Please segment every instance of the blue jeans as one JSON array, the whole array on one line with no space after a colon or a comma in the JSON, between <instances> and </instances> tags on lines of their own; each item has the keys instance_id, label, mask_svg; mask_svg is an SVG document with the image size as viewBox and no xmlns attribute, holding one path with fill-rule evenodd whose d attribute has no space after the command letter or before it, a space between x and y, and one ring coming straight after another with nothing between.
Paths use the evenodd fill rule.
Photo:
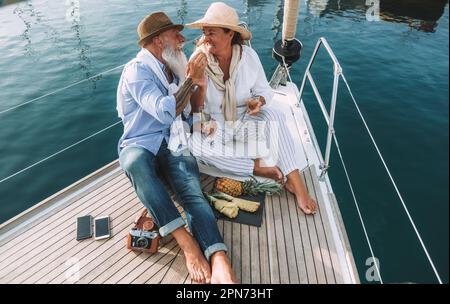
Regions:
<instances>
[{"instance_id":1,"label":"blue jeans","mask_svg":"<svg viewBox=\"0 0 450 304\"><path fill-rule=\"evenodd\" d=\"M196 160L192 155L186 156L174 156L167 147L167 143L164 140L156 156L144 148L136 146L129 146L122 149L119 155L120 165L131 182L138 197L151 214L156 224L160 227L159 232L163 237L186 224L165 188L161 178L166 178L185 211L188 226L202 249L208 261L214 252L227 250L222 237L219 232L216 219L208 203L203 195L200 183L200 176Z\"/></svg>"}]
</instances>

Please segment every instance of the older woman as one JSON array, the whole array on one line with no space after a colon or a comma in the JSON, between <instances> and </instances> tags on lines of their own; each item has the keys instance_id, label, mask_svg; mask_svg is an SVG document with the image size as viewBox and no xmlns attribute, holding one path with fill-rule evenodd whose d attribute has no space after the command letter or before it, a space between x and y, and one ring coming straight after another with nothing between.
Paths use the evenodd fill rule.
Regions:
<instances>
[{"instance_id":1,"label":"older woman","mask_svg":"<svg viewBox=\"0 0 450 304\"><path fill-rule=\"evenodd\" d=\"M203 18L186 26L203 30L203 36L194 54L198 52L204 52L208 59L208 66L206 70L207 78L191 98L196 105L204 105L205 110L217 124L219 130L226 130L225 122L231 122L232 127L239 125L243 120L253 122L271 122L266 125L264 132L266 138L273 138L269 131L276 129L277 151L278 158L275 165L271 166L264 164L262 159L240 156L217 155L217 148L213 151L208 148L193 141L191 148L194 155L207 164L212 165L223 171L244 176L254 175L268 177L281 182L287 176L285 187L296 196L299 207L308 215L316 212L316 202L309 196L304 183L299 173L299 169L303 169L306 165L306 161L303 156L296 152L291 135L286 125L284 115L272 107L268 107L273 97L273 92L267 81L262 65L256 52L251 48L243 45L243 41L251 39L251 33L246 29L238 25L240 21L235 10L224 3L216 2L211 5ZM214 142L218 142L222 145L228 145L227 132L217 132ZM248 131L242 139L246 141L259 133ZM268 128L276 123L277 128Z\"/></svg>"}]
</instances>

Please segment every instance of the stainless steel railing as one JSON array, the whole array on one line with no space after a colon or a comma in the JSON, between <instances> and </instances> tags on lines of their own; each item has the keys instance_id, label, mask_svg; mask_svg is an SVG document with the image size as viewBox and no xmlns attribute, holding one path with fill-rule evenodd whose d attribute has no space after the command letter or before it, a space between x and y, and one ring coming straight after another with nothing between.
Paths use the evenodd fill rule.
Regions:
<instances>
[{"instance_id":1,"label":"stainless steel railing","mask_svg":"<svg viewBox=\"0 0 450 304\"><path fill-rule=\"evenodd\" d=\"M321 37L318 41L316 45L303 77L299 93L299 97L297 101L297 107L300 104L303 94L306 82L308 80L313 90L315 96L318 102L328 126L326 145L325 155L323 158L323 162L320 166L321 172L319 177L323 177L326 173L329 167L331 148L332 143L335 130L334 129L334 122L336 109L338 86L339 88L339 80L342 75L342 68L334 53L325 38ZM321 46L323 46L333 61L333 74L334 76L330 111L329 114L313 78L310 72L311 68L315 61L316 56Z\"/></svg>"}]
</instances>

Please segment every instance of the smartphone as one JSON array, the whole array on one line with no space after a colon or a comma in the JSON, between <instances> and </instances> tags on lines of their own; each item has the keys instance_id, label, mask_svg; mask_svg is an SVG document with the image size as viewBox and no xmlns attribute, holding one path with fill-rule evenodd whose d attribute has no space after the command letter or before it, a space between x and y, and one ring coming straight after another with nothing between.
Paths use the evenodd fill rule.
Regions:
<instances>
[{"instance_id":1,"label":"smartphone","mask_svg":"<svg viewBox=\"0 0 450 304\"><path fill-rule=\"evenodd\" d=\"M92 237L93 232L92 229L92 216L88 215L84 216L82 216L77 218L77 230L76 228L77 233L76 238L78 241Z\"/></svg>"},{"instance_id":2,"label":"smartphone","mask_svg":"<svg viewBox=\"0 0 450 304\"><path fill-rule=\"evenodd\" d=\"M95 240L105 239L110 237L110 220L109 216L100 216L102 217L97 217L94 219L95 227Z\"/></svg>"}]
</instances>

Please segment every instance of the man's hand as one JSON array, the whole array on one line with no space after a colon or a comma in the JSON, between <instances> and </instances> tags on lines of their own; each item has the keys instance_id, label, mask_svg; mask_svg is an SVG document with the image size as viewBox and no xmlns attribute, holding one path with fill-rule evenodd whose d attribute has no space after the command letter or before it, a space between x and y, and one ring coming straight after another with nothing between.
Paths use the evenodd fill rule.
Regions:
<instances>
[{"instance_id":1,"label":"man's hand","mask_svg":"<svg viewBox=\"0 0 450 304\"><path fill-rule=\"evenodd\" d=\"M202 88L206 88L207 82L206 80L205 69L207 65L207 59L205 54L201 52L200 52L193 57L188 63L188 65L186 75L187 78L191 78L194 84L197 85Z\"/></svg>"},{"instance_id":2,"label":"man's hand","mask_svg":"<svg viewBox=\"0 0 450 304\"><path fill-rule=\"evenodd\" d=\"M181 85L180 89L175 93L176 105L176 116L180 115L180 114L184 109L191 98L195 85L199 86L200 90L196 90L203 94L206 90L206 82L205 69L207 65L207 59L205 54L199 52L188 64L185 82ZM193 109L196 110L197 105L202 103L194 103Z\"/></svg>"},{"instance_id":3,"label":"man's hand","mask_svg":"<svg viewBox=\"0 0 450 304\"><path fill-rule=\"evenodd\" d=\"M256 115L258 112L259 114L260 109L264 104L264 102L260 99L263 97L255 97L257 98L252 98L247 101L247 113L250 115Z\"/></svg>"}]
</instances>

